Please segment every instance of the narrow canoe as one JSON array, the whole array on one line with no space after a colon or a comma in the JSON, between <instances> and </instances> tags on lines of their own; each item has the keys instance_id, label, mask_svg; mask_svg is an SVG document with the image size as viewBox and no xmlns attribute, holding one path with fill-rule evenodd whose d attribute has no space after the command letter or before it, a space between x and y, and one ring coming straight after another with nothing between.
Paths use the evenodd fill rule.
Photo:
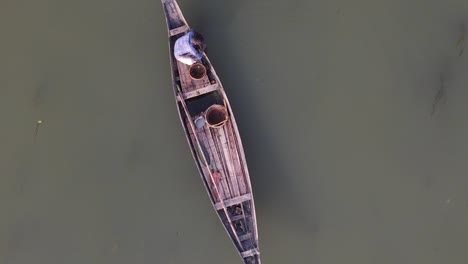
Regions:
<instances>
[{"instance_id":1,"label":"narrow canoe","mask_svg":"<svg viewBox=\"0 0 468 264\"><path fill-rule=\"evenodd\" d=\"M190 29L176 1L172 0L162 0L168 29L170 58L173 86L180 117L192 154L211 201L224 227L234 244L245 264L261 264L258 242L258 235L254 202L248 169L241 140L235 119L229 102L222 85L206 54L201 61L201 65L191 67L179 62L175 59L173 50L175 41L189 31Z\"/></svg>"}]
</instances>

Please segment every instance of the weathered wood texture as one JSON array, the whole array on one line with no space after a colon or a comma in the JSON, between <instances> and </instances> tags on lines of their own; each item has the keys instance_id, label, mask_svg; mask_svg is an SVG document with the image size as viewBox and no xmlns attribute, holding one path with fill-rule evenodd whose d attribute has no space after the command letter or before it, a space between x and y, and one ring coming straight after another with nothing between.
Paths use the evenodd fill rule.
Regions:
<instances>
[{"instance_id":1,"label":"weathered wood texture","mask_svg":"<svg viewBox=\"0 0 468 264\"><path fill-rule=\"evenodd\" d=\"M221 84L209 60L206 56L202 59L202 64L207 68L207 75L200 80L195 80L190 77L189 71L190 67L177 61L173 55L174 42L190 29L176 1L172 0L162 0L163 7L166 17L168 29L171 67L174 90L178 103L180 117L185 129L192 153L200 172L206 188L213 202L213 206L237 249L245 264L261 264L258 243L258 236L254 202L250 185L249 175L241 142L235 120ZM212 128L207 125L197 128L193 123L196 118L203 114L206 104L201 98L211 98L210 92L216 94L225 105L229 114L228 120L222 127ZM185 102L191 103L190 113Z\"/></svg>"},{"instance_id":2,"label":"weathered wood texture","mask_svg":"<svg viewBox=\"0 0 468 264\"><path fill-rule=\"evenodd\" d=\"M210 164L203 164L202 167L205 173L205 179L209 184L211 193L213 197L219 197L223 200L226 200L250 193L247 182L238 153L239 153L238 144L233 132L232 122L228 121L222 128L211 128L208 126L196 129L195 133L199 141L209 154L209 156L205 159L210 160ZM219 182L212 182L209 171L216 172L220 174ZM193 131L190 131L190 136L194 142L195 140L195 135ZM212 185L217 183L217 188L220 193L218 195L216 192ZM190 121L186 120L188 126ZM202 151L198 151L198 153L202 153Z\"/></svg>"}]
</instances>

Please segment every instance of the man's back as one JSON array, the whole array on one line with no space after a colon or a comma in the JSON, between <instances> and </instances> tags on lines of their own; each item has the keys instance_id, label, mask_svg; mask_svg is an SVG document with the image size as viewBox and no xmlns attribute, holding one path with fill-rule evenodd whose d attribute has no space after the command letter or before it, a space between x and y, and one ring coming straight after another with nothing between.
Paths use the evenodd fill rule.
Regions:
<instances>
[{"instance_id":1,"label":"man's back","mask_svg":"<svg viewBox=\"0 0 468 264\"><path fill-rule=\"evenodd\" d=\"M174 55L177 60L185 64L190 65L202 59L203 55L203 52L205 45L203 41L203 37L198 33L192 30L191 30L183 36L176 40L174 47Z\"/></svg>"}]
</instances>

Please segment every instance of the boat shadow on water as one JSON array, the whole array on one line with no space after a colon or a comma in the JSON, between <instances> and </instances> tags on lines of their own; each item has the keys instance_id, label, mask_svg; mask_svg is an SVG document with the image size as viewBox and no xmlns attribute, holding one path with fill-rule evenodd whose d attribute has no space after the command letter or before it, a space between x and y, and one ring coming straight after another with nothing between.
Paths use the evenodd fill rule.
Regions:
<instances>
[{"instance_id":1,"label":"boat shadow on water","mask_svg":"<svg viewBox=\"0 0 468 264\"><path fill-rule=\"evenodd\" d=\"M246 63L241 60L236 55L239 48L235 42L231 42L233 32L218 29L229 29L237 12L241 12L242 3L234 1L222 2L213 1L209 7L217 12L207 12L200 0L192 4L198 7L191 10L190 19L192 27L204 33L208 46L208 55L217 71L229 97L237 120L250 172L258 219L260 236L260 248L262 244L262 238L266 239L271 235L263 234L262 223L268 221L268 226L278 226L287 227L287 233L295 233L299 236L313 237L318 231L319 225L316 213L315 203L310 201L310 196L306 201L290 180L290 173L285 165L281 155L281 149L269 132L277 128L267 126L267 122L263 122L259 114L255 112L257 96L251 91L255 89L255 77L242 66ZM216 47L209 39L216 39ZM314 193L309 194L312 198Z\"/></svg>"}]
</instances>

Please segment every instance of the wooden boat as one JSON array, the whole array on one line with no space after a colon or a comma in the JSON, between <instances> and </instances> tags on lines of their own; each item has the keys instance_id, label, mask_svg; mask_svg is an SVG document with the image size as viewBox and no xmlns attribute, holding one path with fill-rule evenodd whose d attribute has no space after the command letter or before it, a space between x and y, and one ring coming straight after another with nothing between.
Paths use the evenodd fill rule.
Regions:
<instances>
[{"instance_id":1,"label":"wooden boat","mask_svg":"<svg viewBox=\"0 0 468 264\"><path fill-rule=\"evenodd\" d=\"M256 264L260 262L256 216L251 184L243 148L234 116L223 87L206 54L202 58L201 62L193 67L181 63L175 59L173 50L175 41L189 31L190 29L178 5L175 0L162 0L168 29L170 56L173 86L180 117L190 147L196 164L211 201L223 225L237 249L245 264Z\"/></svg>"}]
</instances>

